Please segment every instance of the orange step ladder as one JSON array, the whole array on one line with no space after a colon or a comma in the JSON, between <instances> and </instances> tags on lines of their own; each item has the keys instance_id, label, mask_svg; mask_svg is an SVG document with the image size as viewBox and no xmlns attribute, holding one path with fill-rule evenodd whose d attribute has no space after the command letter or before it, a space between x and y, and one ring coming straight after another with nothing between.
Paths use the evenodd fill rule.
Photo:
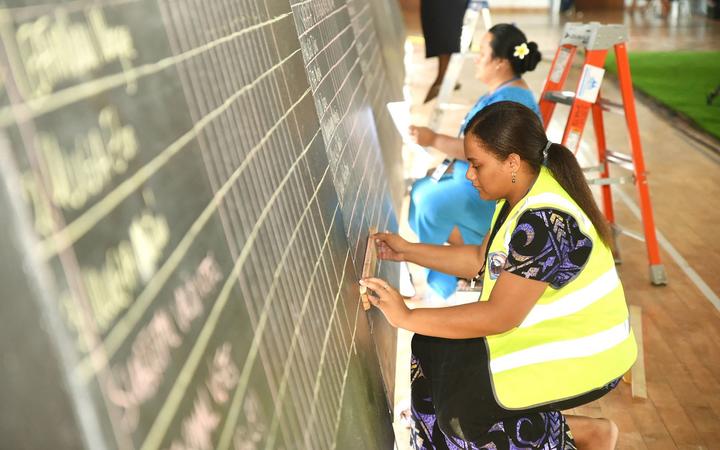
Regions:
<instances>
[{"instance_id":1,"label":"orange step ladder","mask_svg":"<svg viewBox=\"0 0 720 450\"><path fill-rule=\"evenodd\" d=\"M640 138L630 70L626 47L628 36L627 28L622 25L608 25L592 22L587 24L579 23L566 23L560 44L544 86L539 105L545 128L549 126L556 104L563 103L571 106L562 140L563 145L577 153L588 115L591 111L597 144L599 166L588 169L600 171L599 178L588 180L589 184L601 185L603 209L605 216L616 232L620 229L615 221L612 198L611 184L635 183L638 193L648 257L651 283L655 285L667 285L665 269L661 262L654 222L646 172ZM630 139L631 155L607 149L603 116L604 111L624 113ZM604 71L603 67L610 48L614 49L622 98L622 103L615 103L602 98L600 92ZM567 78L578 46L585 50L585 60L575 92L562 90ZM614 164L632 173L630 177L610 177L609 164ZM620 262L616 241L616 261Z\"/></svg>"}]
</instances>

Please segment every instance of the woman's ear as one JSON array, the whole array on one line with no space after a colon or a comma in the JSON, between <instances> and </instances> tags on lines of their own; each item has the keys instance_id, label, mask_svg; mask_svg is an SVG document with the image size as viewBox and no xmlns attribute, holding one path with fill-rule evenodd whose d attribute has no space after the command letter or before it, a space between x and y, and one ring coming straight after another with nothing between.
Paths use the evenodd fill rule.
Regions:
<instances>
[{"instance_id":1,"label":"woman's ear","mask_svg":"<svg viewBox=\"0 0 720 450\"><path fill-rule=\"evenodd\" d=\"M520 165L521 159L519 155L515 153L511 153L506 160L506 162L509 166L511 172L518 172L520 169Z\"/></svg>"},{"instance_id":2,"label":"woman's ear","mask_svg":"<svg viewBox=\"0 0 720 450\"><path fill-rule=\"evenodd\" d=\"M498 70L501 69L511 69L511 67L510 60L506 58L496 57L495 60L496 66Z\"/></svg>"}]
</instances>

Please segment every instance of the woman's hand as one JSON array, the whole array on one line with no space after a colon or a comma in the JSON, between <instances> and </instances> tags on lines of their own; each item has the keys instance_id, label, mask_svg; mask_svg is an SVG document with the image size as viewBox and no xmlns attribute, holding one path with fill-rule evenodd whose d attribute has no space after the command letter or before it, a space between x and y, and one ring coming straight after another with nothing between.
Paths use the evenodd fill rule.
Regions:
<instances>
[{"instance_id":1,"label":"woman's hand","mask_svg":"<svg viewBox=\"0 0 720 450\"><path fill-rule=\"evenodd\" d=\"M390 324L395 327L407 328L407 321L411 311L406 305L404 300L398 291L391 286L384 280L377 278L367 278L360 281L360 285L365 286L373 291L376 295L368 295L369 301L383 313Z\"/></svg>"},{"instance_id":2,"label":"woman's hand","mask_svg":"<svg viewBox=\"0 0 720 450\"><path fill-rule=\"evenodd\" d=\"M405 253L412 244L407 241L398 235L393 233L386 233L376 233L370 238L374 239L378 254L379 259L395 261L406 261L405 257Z\"/></svg>"},{"instance_id":3,"label":"woman's hand","mask_svg":"<svg viewBox=\"0 0 720 450\"><path fill-rule=\"evenodd\" d=\"M419 127L412 125L409 128L410 134L416 144L423 146L433 146L437 135L434 131L427 127Z\"/></svg>"}]
</instances>

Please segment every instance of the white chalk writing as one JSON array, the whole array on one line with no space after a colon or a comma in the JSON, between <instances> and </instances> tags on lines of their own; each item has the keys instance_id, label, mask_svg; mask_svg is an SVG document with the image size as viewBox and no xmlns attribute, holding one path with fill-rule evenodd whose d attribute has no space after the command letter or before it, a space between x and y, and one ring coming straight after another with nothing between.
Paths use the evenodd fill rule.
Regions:
<instances>
[{"instance_id":1,"label":"white chalk writing","mask_svg":"<svg viewBox=\"0 0 720 450\"><path fill-rule=\"evenodd\" d=\"M105 332L131 303L140 284L147 281L155 271L169 238L169 227L164 216L153 214L150 210L145 210L131 222L129 229L129 239L121 241L118 245L107 250L102 268L81 267L81 275L87 298L93 314L93 318L99 332ZM69 326L78 336L82 335L84 318L69 292L61 296L61 308L64 312ZM84 351L88 350L83 342L78 340L78 347Z\"/></svg>"},{"instance_id":2,"label":"white chalk writing","mask_svg":"<svg viewBox=\"0 0 720 450\"><path fill-rule=\"evenodd\" d=\"M89 8L84 15L84 20L72 22L66 11L61 8L56 8L53 14L43 16L32 22L20 25L15 33L19 53L24 65L28 85L24 94L28 97L38 97L52 93L60 83L83 77L102 66L115 61L119 61L124 71L131 69L131 62L137 55L128 26L108 26L103 13L99 8ZM134 92L135 84L128 84L128 90Z\"/></svg>"},{"instance_id":3,"label":"white chalk writing","mask_svg":"<svg viewBox=\"0 0 720 450\"><path fill-rule=\"evenodd\" d=\"M63 148L55 135L43 132L37 133L37 147L44 161L49 181L49 192L52 202L61 208L77 210L85 206L90 199L101 192L110 182L114 176L126 173L128 164L138 154L138 145L134 127L121 124L118 111L114 106L108 106L101 110L98 117L98 126L75 136L73 144L68 148ZM36 190L26 184L26 189ZM29 199L36 199L31 194Z\"/></svg>"}]
</instances>

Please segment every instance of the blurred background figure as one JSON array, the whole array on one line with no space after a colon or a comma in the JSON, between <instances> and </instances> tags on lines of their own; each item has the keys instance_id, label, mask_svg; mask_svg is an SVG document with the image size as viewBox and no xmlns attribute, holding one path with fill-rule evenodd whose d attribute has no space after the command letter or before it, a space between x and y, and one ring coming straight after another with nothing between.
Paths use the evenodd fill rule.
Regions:
<instances>
[{"instance_id":1,"label":"blurred background figure","mask_svg":"<svg viewBox=\"0 0 720 450\"><path fill-rule=\"evenodd\" d=\"M435 180L428 176L417 180L412 187L408 222L421 243L436 244L450 243L455 245L464 244L480 245L487 231L494 209L494 202L482 200L466 177L468 163L464 159L463 142L460 137L440 134L426 127L411 126L411 133L419 145L433 147L456 159L440 179ZM541 58L536 42L528 42L524 33L513 24L496 24L481 39L476 65L476 78L488 88L488 92L479 99L471 109L460 126L459 136L463 136L466 126L475 115L486 106L501 101L513 101L527 106L539 116L539 108L534 96L522 78L523 73L534 70ZM426 281L436 294L446 299L455 292L457 285L456 277L431 270Z\"/></svg>"},{"instance_id":2,"label":"blurred background figure","mask_svg":"<svg viewBox=\"0 0 720 450\"><path fill-rule=\"evenodd\" d=\"M426 103L437 97L448 66L451 54L459 52L461 32L464 14L469 2L468 0L420 0L421 24L425 42L426 58L438 57L438 70L436 78L423 101Z\"/></svg>"}]
</instances>

